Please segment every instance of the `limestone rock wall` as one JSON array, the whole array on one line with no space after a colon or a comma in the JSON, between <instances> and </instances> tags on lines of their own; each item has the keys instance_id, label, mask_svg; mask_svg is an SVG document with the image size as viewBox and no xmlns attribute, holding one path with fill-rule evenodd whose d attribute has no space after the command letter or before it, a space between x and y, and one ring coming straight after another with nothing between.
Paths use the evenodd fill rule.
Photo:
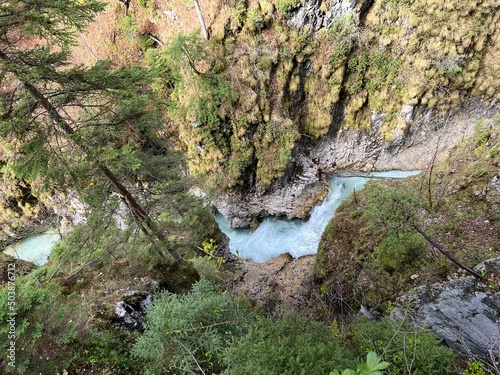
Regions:
<instances>
[{"instance_id":1,"label":"limestone rock wall","mask_svg":"<svg viewBox=\"0 0 500 375\"><path fill-rule=\"evenodd\" d=\"M410 2L384 1L326 1L308 0L302 3L287 2L269 6L249 7L246 20L231 35L236 44L234 65L227 72L231 80L238 80L238 90L244 94L235 105L241 115L234 131L241 136L238 141L230 140L229 163L223 163L220 154L207 176L225 174L219 181L214 204L234 227L248 226L256 218L268 215L303 217L312 196L326 188L320 182L323 172L332 173L339 169L381 170L396 169L412 170L425 168L430 160L441 157L459 141L472 134L474 123L481 118L494 116L499 110L498 104L500 87L495 77L499 67L492 59L499 54L498 31L498 3L487 1L480 4L421 0ZM191 153L197 169L210 159L211 150L203 147L203 154ZM449 23L449 19L463 19L460 27ZM281 16L273 18L269 16L273 11ZM254 41L253 33L260 35ZM246 70L253 65L253 72ZM235 71L239 78L232 77Z\"/></svg>"},{"instance_id":2,"label":"limestone rock wall","mask_svg":"<svg viewBox=\"0 0 500 375\"><path fill-rule=\"evenodd\" d=\"M399 299L399 306L405 306L404 310L397 310L393 312L393 318L400 319L407 316L416 324L427 327L439 338L445 341L447 345L457 351L466 355L472 355L491 360L500 355L500 330L498 324L500 320L500 293L498 289L498 277L500 277L500 259L486 261L475 268L485 274L485 280L490 280L487 285L470 276L460 278L441 284L421 287Z\"/></svg>"}]
</instances>

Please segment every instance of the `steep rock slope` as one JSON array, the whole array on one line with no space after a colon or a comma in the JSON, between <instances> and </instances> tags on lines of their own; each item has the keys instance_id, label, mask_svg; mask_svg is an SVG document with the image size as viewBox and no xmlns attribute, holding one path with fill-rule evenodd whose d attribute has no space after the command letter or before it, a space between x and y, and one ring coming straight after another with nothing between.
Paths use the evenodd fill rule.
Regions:
<instances>
[{"instance_id":1,"label":"steep rock slope","mask_svg":"<svg viewBox=\"0 0 500 375\"><path fill-rule=\"evenodd\" d=\"M232 4L216 0L200 4L211 36L209 42L192 33L198 26L193 8L179 1L164 3L152 1L127 2L127 7L111 6L99 17L91 30L83 36L75 57L77 64L91 58L112 58L120 64L143 62L159 77L154 88L162 94L169 119L164 132L175 138L186 153L191 174L198 177L200 185L213 196L215 205L234 227L248 226L257 218L270 214L305 217L309 208L324 194L325 187L320 181L323 173L343 168L365 169L420 168L469 134L475 120L498 111L497 102L500 98L499 32L499 6L497 1L389 0L361 0L350 2L339 0L307 0L300 2L290 0L236 1Z\"/></svg>"},{"instance_id":2,"label":"steep rock slope","mask_svg":"<svg viewBox=\"0 0 500 375\"><path fill-rule=\"evenodd\" d=\"M498 259L486 261L475 268L488 276L489 286L477 280L470 276L452 280L441 284L420 287L399 299L398 304L402 309L392 311L393 318L398 319L409 318L415 323L426 327L455 350L463 354L477 356L484 359L493 360L499 355L498 348L500 344L500 333L498 327L498 320L500 316L500 296L496 285L499 275L499 266Z\"/></svg>"},{"instance_id":3,"label":"steep rock slope","mask_svg":"<svg viewBox=\"0 0 500 375\"><path fill-rule=\"evenodd\" d=\"M224 150L215 150L209 137L201 140L198 148L191 148L192 171L213 179L218 187L231 188L226 196L221 194L215 204L234 226L247 226L252 218L267 215L303 216L315 192L324 188L318 182L322 173L339 168L372 169L420 169L471 133L473 122L497 111L499 67L494 58L499 55L498 32L498 5L493 2L453 3L429 0L401 2L389 1L328 2L308 1L304 3L286 2L249 4L237 22L231 17L222 38L227 66L223 68L232 89L240 94L233 104L234 114L226 110L224 126L232 128ZM214 152L220 152L219 158L211 158ZM449 20L464 20L455 24Z\"/></svg>"}]
</instances>

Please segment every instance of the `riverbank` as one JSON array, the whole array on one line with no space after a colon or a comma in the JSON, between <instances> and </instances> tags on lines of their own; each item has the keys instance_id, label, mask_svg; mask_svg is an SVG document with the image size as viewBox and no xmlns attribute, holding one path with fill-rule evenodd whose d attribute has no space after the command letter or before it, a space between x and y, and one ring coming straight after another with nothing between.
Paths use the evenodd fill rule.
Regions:
<instances>
[{"instance_id":1,"label":"riverbank","mask_svg":"<svg viewBox=\"0 0 500 375\"><path fill-rule=\"evenodd\" d=\"M249 259L261 263L285 253L295 258L316 253L322 235L328 223L332 218L340 204L354 192L361 190L368 181L373 178L382 179L400 179L418 174L420 171L391 171L366 173L353 171L342 173L338 176L333 176L328 179L328 193L323 201L313 208L307 220L294 219L290 220L276 217L265 217L256 229L231 229L229 222L220 214L216 216L217 221L222 232L228 236L230 240L229 246L233 253L244 259Z\"/></svg>"},{"instance_id":2,"label":"riverbank","mask_svg":"<svg viewBox=\"0 0 500 375\"><path fill-rule=\"evenodd\" d=\"M319 289L313 278L313 272L316 256L310 255L295 259L288 254L284 254L278 257L263 263L259 263L249 260L244 260L240 262L233 279L228 288L230 292L240 295L245 295L252 301L257 309L275 319L279 319L291 312L298 312L302 315L320 320L325 318L327 311L321 298Z\"/></svg>"},{"instance_id":3,"label":"riverbank","mask_svg":"<svg viewBox=\"0 0 500 375\"><path fill-rule=\"evenodd\" d=\"M15 227L14 229L12 225L4 225L4 230L0 232L0 248L2 251L9 246L26 238L43 233L56 226L57 224L57 215L48 209L44 209L37 217L24 220L22 224Z\"/></svg>"}]
</instances>

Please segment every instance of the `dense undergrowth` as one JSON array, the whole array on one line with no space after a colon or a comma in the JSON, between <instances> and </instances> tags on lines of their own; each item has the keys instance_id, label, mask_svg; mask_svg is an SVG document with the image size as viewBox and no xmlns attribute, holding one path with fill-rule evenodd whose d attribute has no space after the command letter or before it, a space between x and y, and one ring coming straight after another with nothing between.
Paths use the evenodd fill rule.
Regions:
<instances>
[{"instance_id":1,"label":"dense undergrowth","mask_svg":"<svg viewBox=\"0 0 500 375\"><path fill-rule=\"evenodd\" d=\"M58 281L41 283L39 272L18 280L17 337L16 367L12 368L3 363L2 368L6 373L25 374L60 372L64 369L76 374L91 372L102 374L165 374L169 373L190 374L303 374L322 375L334 369L355 368L368 351L376 351L390 362L391 374L406 373L405 368L411 363L413 374L453 374L455 356L451 350L439 345L439 341L426 331L400 323L384 320L376 324L361 320L347 331L342 332L334 325L330 327L293 313L276 322L256 314L245 300L217 290L211 283L203 280L194 285L191 293L183 294L159 293L148 313L146 332L141 334L110 325L102 316L97 318L84 293L61 291ZM3 312L7 311L7 295L5 287L1 292L0 304ZM1 350L7 350L9 341L4 341Z\"/></svg>"},{"instance_id":2,"label":"dense undergrowth","mask_svg":"<svg viewBox=\"0 0 500 375\"><path fill-rule=\"evenodd\" d=\"M373 182L341 205L323 235L316 263L315 276L322 286L325 296L336 303L348 303L353 307L363 305L384 311L395 297L415 286L444 280L450 274L463 272L437 251L416 231L417 227L461 262L471 268L486 259L498 256L500 251L499 192L497 181L500 162L498 150L499 142L500 118L497 116L477 122L475 136L465 140L450 151L450 156L445 161L431 165L418 176L401 181Z\"/></svg>"}]
</instances>

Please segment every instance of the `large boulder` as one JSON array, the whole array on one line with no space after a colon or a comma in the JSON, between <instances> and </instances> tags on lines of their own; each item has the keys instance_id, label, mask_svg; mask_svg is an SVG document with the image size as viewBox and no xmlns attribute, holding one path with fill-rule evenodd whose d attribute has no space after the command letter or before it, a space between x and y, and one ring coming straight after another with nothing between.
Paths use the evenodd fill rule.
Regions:
<instances>
[{"instance_id":1,"label":"large boulder","mask_svg":"<svg viewBox=\"0 0 500 375\"><path fill-rule=\"evenodd\" d=\"M429 286L422 286L404 296L398 300L399 309L393 311L392 316L398 320L406 317L420 326L424 326L430 330L439 338L445 341L448 346L463 354L477 356L488 359L492 359L499 356L500 340L500 330L499 326L500 318L500 258L493 260L488 260L476 267L475 270L485 275L484 282L470 276L462 277L440 284L436 284Z\"/></svg>"}]
</instances>

